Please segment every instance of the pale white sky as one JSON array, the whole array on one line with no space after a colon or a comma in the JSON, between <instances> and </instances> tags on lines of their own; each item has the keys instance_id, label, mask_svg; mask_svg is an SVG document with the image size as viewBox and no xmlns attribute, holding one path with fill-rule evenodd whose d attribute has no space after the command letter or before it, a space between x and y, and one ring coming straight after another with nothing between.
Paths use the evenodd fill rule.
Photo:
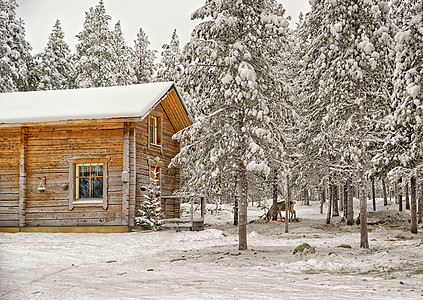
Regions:
<instances>
[{"instance_id":1,"label":"pale white sky","mask_svg":"<svg viewBox=\"0 0 423 300\"><path fill-rule=\"evenodd\" d=\"M190 17L193 11L205 4L205 0L104 0L106 13L112 17L109 27L113 28L115 23L120 19L122 28L127 44L132 47L140 26L145 31L151 43L151 49L160 50L162 45L170 42L172 31L176 29L182 46L189 41L190 34L194 26L200 22L191 21ZM76 34L82 31L86 11L98 4L100 0L17 0L18 4L17 15L25 21L26 38L33 48L33 53L41 52L46 45L56 19L60 19L65 35L65 40L71 47L71 51L75 52L74 46L77 42ZM285 6L288 15L292 15L291 27L295 27L299 12L307 13L310 9L309 0L277 0Z\"/></svg>"}]
</instances>

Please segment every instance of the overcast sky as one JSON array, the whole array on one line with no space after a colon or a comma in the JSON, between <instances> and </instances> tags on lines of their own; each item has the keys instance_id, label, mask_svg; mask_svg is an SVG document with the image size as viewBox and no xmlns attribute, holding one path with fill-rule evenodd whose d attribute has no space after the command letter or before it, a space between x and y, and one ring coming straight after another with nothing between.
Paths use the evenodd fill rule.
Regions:
<instances>
[{"instance_id":1,"label":"overcast sky","mask_svg":"<svg viewBox=\"0 0 423 300\"><path fill-rule=\"evenodd\" d=\"M176 29L182 46L189 41L190 34L194 26L200 22L191 21L190 17L193 11L205 4L205 0L104 0L106 13L112 17L110 24L111 28L120 19L123 32L128 45L133 47L139 28L143 28L151 43L151 49L160 50L162 45L170 42L172 31ZM17 0L18 4L17 15L25 21L26 38L33 48L33 53L41 52L46 45L56 19L60 19L65 35L65 40L71 47L71 51L75 52L74 46L77 42L75 35L82 31L86 11L98 4L100 0ZM288 15L292 15L291 27L294 28L300 11L307 13L310 9L309 0L277 0L285 6Z\"/></svg>"}]
</instances>

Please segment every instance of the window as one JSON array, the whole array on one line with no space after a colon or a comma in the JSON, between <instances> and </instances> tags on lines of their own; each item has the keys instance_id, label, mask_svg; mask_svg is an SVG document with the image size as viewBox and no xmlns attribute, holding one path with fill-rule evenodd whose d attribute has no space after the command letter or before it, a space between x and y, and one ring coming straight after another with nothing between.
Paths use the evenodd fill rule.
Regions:
<instances>
[{"instance_id":1,"label":"window","mask_svg":"<svg viewBox=\"0 0 423 300\"><path fill-rule=\"evenodd\" d=\"M151 116L150 119L150 144L159 145L161 145L161 118L156 116Z\"/></svg>"},{"instance_id":2,"label":"window","mask_svg":"<svg viewBox=\"0 0 423 300\"><path fill-rule=\"evenodd\" d=\"M77 206L101 206L105 209L107 209L107 202L108 194L107 196L108 184L107 180L108 166L108 160L111 159L107 157L105 158L80 158L68 159L69 165L69 209L71 210Z\"/></svg>"},{"instance_id":3,"label":"window","mask_svg":"<svg viewBox=\"0 0 423 300\"><path fill-rule=\"evenodd\" d=\"M76 189L75 197L77 200L82 199L103 199L103 179L104 181L103 172L103 163L96 163L94 164L76 164L76 181L75 185Z\"/></svg>"}]
</instances>

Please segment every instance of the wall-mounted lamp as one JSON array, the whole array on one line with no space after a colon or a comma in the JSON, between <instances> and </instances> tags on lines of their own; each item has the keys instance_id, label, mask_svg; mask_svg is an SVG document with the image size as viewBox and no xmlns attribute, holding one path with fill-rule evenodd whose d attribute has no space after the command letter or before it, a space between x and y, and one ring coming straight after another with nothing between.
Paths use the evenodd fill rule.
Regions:
<instances>
[{"instance_id":1,"label":"wall-mounted lamp","mask_svg":"<svg viewBox=\"0 0 423 300\"><path fill-rule=\"evenodd\" d=\"M45 191L45 189L46 177L45 177L43 178L42 178L37 188L37 190L43 192L41 191Z\"/></svg>"}]
</instances>

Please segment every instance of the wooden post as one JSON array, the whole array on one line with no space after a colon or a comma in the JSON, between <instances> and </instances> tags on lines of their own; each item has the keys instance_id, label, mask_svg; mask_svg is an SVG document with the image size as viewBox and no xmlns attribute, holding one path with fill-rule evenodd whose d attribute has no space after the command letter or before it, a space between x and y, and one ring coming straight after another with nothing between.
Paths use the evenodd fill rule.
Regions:
<instances>
[{"instance_id":1,"label":"wooden post","mask_svg":"<svg viewBox=\"0 0 423 300\"><path fill-rule=\"evenodd\" d=\"M27 183L26 163L27 157L27 150L28 132L28 128L22 126L21 130L20 149L20 163L19 194L19 202L18 225L20 227L25 227L25 212L27 196L26 197Z\"/></svg>"},{"instance_id":2,"label":"wooden post","mask_svg":"<svg viewBox=\"0 0 423 300\"><path fill-rule=\"evenodd\" d=\"M130 148L132 153L130 158L131 162L132 169L132 173L130 177L130 189L129 210L129 226L134 226L136 211L135 213L136 207L136 203L137 183L137 179L136 172L137 168L136 161L137 161L136 156L136 131L134 127L133 129L133 134L130 141L131 146Z\"/></svg>"},{"instance_id":3,"label":"wooden post","mask_svg":"<svg viewBox=\"0 0 423 300\"><path fill-rule=\"evenodd\" d=\"M130 143L129 142L130 136L129 123L124 123L124 130L123 153L123 169L122 176L123 186L122 209L122 225L126 225L129 226L129 211L130 177L130 158L129 147Z\"/></svg>"}]
</instances>

